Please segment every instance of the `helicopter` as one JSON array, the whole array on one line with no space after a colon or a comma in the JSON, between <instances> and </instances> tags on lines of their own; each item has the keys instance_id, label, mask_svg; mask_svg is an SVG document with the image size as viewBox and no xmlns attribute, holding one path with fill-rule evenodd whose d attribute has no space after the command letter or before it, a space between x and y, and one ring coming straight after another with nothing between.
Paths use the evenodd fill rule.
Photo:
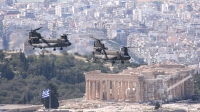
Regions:
<instances>
[{"instance_id":1,"label":"helicopter","mask_svg":"<svg viewBox=\"0 0 200 112\"><path fill-rule=\"evenodd\" d=\"M39 30L43 27L39 27L39 28L32 30L29 32L29 39L28 41L31 46L33 46L33 51L36 48L41 48L39 49L46 48L53 48L51 47L55 48L53 49L55 52L56 48L56 47L60 47L60 50L63 50L63 47L67 47L71 45L71 44L68 39L68 34L66 34L60 35L62 36L58 39L50 39L49 37L49 39L42 37L40 33L37 32L37 30Z\"/></svg>"},{"instance_id":2,"label":"helicopter","mask_svg":"<svg viewBox=\"0 0 200 112\"><path fill-rule=\"evenodd\" d=\"M104 44L101 41L104 39L99 39L92 37L90 38L93 38L95 40L94 44L94 48L92 52L93 56L93 60L95 63L96 59L103 59L104 61L111 60L112 62L112 64L114 64L116 60L121 60L121 63L124 64L124 61L131 59L131 58L128 53L128 48L131 48L129 47L121 47L120 51L114 50L108 50L108 48L106 48Z\"/></svg>"}]
</instances>

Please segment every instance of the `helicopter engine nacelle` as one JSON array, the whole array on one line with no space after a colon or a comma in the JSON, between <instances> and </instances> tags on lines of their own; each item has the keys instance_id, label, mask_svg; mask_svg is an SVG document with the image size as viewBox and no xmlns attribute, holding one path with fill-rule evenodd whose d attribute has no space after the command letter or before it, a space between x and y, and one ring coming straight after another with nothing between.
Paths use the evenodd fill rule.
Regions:
<instances>
[{"instance_id":1,"label":"helicopter engine nacelle","mask_svg":"<svg viewBox=\"0 0 200 112\"><path fill-rule=\"evenodd\" d=\"M119 54L119 51L106 50L105 51L107 55L115 55ZM105 52L101 51L102 54L105 54L103 53Z\"/></svg>"},{"instance_id":2,"label":"helicopter engine nacelle","mask_svg":"<svg viewBox=\"0 0 200 112\"><path fill-rule=\"evenodd\" d=\"M64 35L61 35L61 39L69 40L68 39L68 38L66 34L62 34Z\"/></svg>"},{"instance_id":3,"label":"helicopter engine nacelle","mask_svg":"<svg viewBox=\"0 0 200 112\"><path fill-rule=\"evenodd\" d=\"M121 51L124 55L128 55L128 48L127 47L123 47L122 46Z\"/></svg>"}]
</instances>

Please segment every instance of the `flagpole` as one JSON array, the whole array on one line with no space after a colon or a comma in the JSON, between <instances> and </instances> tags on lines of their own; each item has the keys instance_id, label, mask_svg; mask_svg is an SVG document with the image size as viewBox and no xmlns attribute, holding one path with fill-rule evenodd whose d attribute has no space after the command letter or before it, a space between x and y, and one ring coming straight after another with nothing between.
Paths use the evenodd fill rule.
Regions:
<instances>
[{"instance_id":1,"label":"flagpole","mask_svg":"<svg viewBox=\"0 0 200 112\"><path fill-rule=\"evenodd\" d=\"M51 89L49 89L49 111L51 111Z\"/></svg>"}]
</instances>

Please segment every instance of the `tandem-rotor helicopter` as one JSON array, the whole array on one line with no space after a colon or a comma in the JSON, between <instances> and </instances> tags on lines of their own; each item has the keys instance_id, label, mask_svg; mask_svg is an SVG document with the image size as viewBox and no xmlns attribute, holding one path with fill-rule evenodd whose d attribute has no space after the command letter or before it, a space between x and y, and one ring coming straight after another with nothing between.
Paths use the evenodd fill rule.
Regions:
<instances>
[{"instance_id":1,"label":"tandem-rotor helicopter","mask_svg":"<svg viewBox=\"0 0 200 112\"><path fill-rule=\"evenodd\" d=\"M104 61L111 60L112 62L112 64L114 64L116 60L121 60L122 65L124 62L125 61L131 59L131 58L128 53L128 48L131 48L129 47L125 47L125 46L120 49L120 51L116 50L108 50L108 47L107 49L101 41L104 39L99 39L92 37L90 38L93 38L95 40L94 44L94 48L92 52L93 56L93 60L95 63L96 59L103 59Z\"/></svg>"},{"instance_id":2,"label":"tandem-rotor helicopter","mask_svg":"<svg viewBox=\"0 0 200 112\"><path fill-rule=\"evenodd\" d=\"M37 30L39 30L43 27L39 27L39 28L32 30L29 32L29 38L28 42L29 42L32 47L33 45L33 51L36 48L41 48L39 49L46 48L55 48L53 49L55 52L56 48L56 47L60 47L60 50L63 50L63 47L67 47L71 45L71 44L68 39L68 34L65 34L61 35L61 37L57 39L49 39L42 37L40 33L37 32Z\"/></svg>"}]
</instances>

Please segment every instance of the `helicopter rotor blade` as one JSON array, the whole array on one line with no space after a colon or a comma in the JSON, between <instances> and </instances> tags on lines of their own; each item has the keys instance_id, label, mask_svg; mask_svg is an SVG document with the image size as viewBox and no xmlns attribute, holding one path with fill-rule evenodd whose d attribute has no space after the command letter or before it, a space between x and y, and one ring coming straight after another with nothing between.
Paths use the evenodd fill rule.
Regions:
<instances>
[{"instance_id":1,"label":"helicopter rotor blade","mask_svg":"<svg viewBox=\"0 0 200 112\"><path fill-rule=\"evenodd\" d=\"M126 47L129 48L140 48L138 47Z\"/></svg>"},{"instance_id":2,"label":"helicopter rotor blade","mask_svg":"<svg viewBox=\"0 0 200 112\"><path fill-rule=\"evenodd\" d=\"M98 39L92 36L89 38L93 38L92 39L101 41L106 40L112 40L110 39Z\"/></svg>"},{"instance_id":3,"label":"helicopter rotor blade","mask_svg":"<svg viewBox=\"0 0 200 112\"><path fill-rule=\"evenodd\" d=\"M41 29L43 27L40 27L33 30L30 31L36 31Z\"/></svg>"},{"instance_id":4,"label":"helicopter rotor blade","mask_svg":"<svg viewBox=\"0 0 200 112\"><path fill-rule=\"evenodd\" d=\"M123 46L118 43L112 40L108 40L118 45Z\"/></svg>"},{"instance_id":5,"label":"helicopter rotor blade","mask_svg":"<svg viewBox=\"0 0 200 112\"><path fill-rule=\"evenodd\" d=\"M102 41L99 39L95 38L92 36L93 37L89 37L95 40L97 40Z\"/></svg>"}]
</instances>

